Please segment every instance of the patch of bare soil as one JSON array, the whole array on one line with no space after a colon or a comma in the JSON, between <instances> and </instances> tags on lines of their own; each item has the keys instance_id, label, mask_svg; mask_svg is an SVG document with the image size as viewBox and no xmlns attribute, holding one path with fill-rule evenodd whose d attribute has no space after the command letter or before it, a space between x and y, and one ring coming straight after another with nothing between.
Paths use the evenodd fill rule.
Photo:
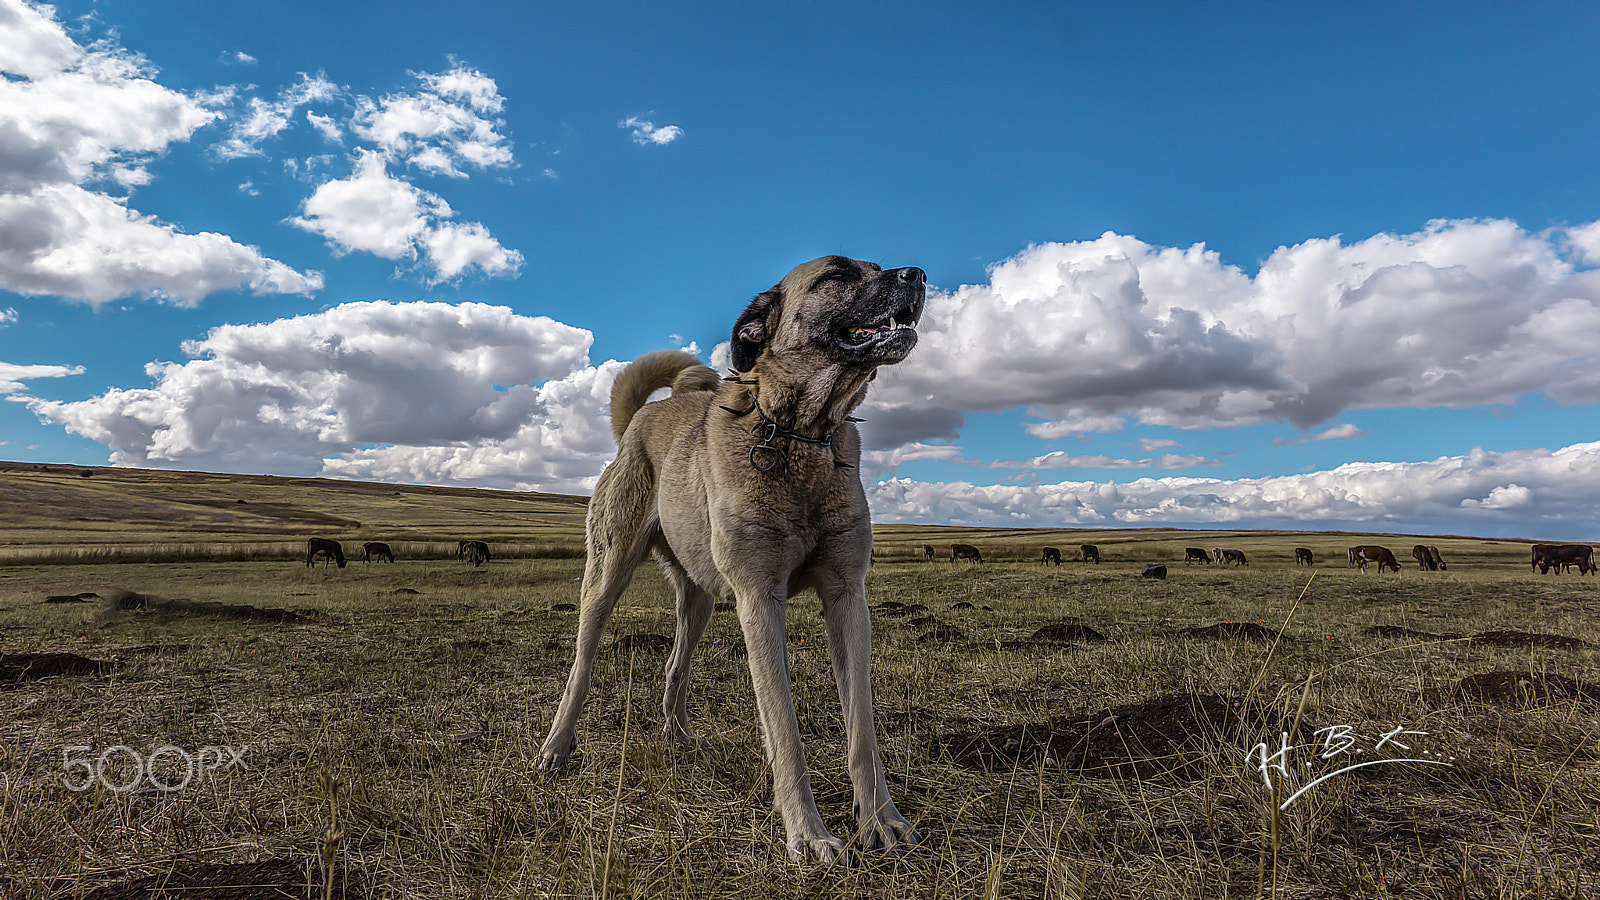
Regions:
<instances>
[{"instance_id":1,"label":"patch of bare soil","mask_svg":"<svg viewBox=\"0 0 1600 900\"><path fill-rule=\"evenodd\" d=\"M127 612L139 615L176 616L203 616L285 624L319 624L319 620L291 610L180 599L164 600L126 590L115 590L109 595L102 611L106 613Z\"/></svg>"},{"instance_id":2,"label":"patch of bare soil","mask_svg":"<svg viewBox=\"0 0 1600 900\"><path fill-rule=\"evenodd\" d=\"M308 860L274 859L253 863L205 865L177 869L169 873L136 877L104 885L85 895L84 900L274 900L315 900L326 895L319 863ZM353 900L367 897L369 893L358 874L335 870L333 896Z\"/></svg>"},{"instance_id":3,"label":"patch of bare soil","mask_svg":"<svg viewBox=\"0 0 1600 900\"><path fill-rule=\"evenodd\" d=\"M1600 703L1600 686L1553 674L1511 670L1499 670L1468 676L1448 686L1424 692L1425 699L1435 702L1446 703L1474 700L1501 706L1520 708L1582 701Z\"/></svg>"},{"instance_id":4,"label":"patch of bare soil","mask_svg":"<svg viewBox=\"0 0 1600 900\"><path fill-rule=\"evenodd\" d=\"M965 640L967 635L961 629L928 617L917 626L928 628L916 639L918 643L950 643Z\"/></svg>"},{"instance_id":5,"label":"patch of bare soil","mask_svg":"<svg viewBox=\"0 0 1600 900\"><path fill-rule=\"evenodd\" d=\"M1279 714L1248 706L1236 698L1213 694L1178 693L1089 713L1055 717L1047 721L954 733L938 739L935 746L959 764L981 769L996 770L1044 765L1072 769L1089 776L1109 777L1192 776L1204 755L1222 743L1247 744L1261 736L1277 734L1288 727ZM1303 721L1299 732L1308 738L1314 727Z\"/></svg>"},{"instance_id":6,"label":"patch of bare soil","mask_svg":"<svg viewBox=\"0 0 1600 900\"><path fill-rule=\"evenodd\" d=\"M1536 647L1558 649L1580 649L1592 646L1583 640L1567 636L1524 632L1515 630L1497 630L1476 634L1471 639L1473 643L1501 647Z\"/></svg>"},{"instance_id":7,"label":"patch of bare soil","mask_svg":"<svg viewBox=\"0 0 1600 900\"><path fill-rule=\"evenodd\" d=\"M1180 632L1183 636L1200 638L1229 639L1244 639L1267 643L1278 640L1282 637L1279 632L1256 623L1246 622L1225 622L1209 626L1184 629Z\"/></svg>"},{"instance_id":8,"label":"patch of bare soil","mask_svg":"<svg viewBox=\"0 0 1600 900\"><path fill-rule=\"evenodd\" d=\"M871 610L891 618L898 618L928 611L927 607L921 604L906 604L896 601L884 601Z\"/></svg>"},{"instance_id":9,"label":"patch of bare soil","mask_svg":"<svg viewBox=\"0 0 1600 900\"><path fill-rule=\"evenodd\" d=\"M53 676L78 675L96 675L109 672L116 663L93 660L73 653L0 653L0 685L12 685Z\"/></svg>"}]
</instances>

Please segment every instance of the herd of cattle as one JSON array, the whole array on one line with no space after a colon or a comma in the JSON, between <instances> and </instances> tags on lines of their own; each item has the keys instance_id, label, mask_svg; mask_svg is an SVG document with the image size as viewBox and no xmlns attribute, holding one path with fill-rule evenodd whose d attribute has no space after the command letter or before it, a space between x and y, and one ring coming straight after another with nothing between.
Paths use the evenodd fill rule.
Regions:
<instances>
[{"instance_id":1,"label":"herd of cattle","mask_svg":"<svg viewBox=\"0 0 1600 900\"><path fill-rule=\"evenodd\" d=\"M1532 548L1532 567L1547 575L1553 567L1559 575L1576 567L1580 575L1596 573L1592 547L1580 544L1534 544ZM1347 550L1347 567L1359 568L1364 575L1373 564L1381 574L1385 569L1399 573L1400 566L1393 552L1384 547L1373 545L1357 545ZM1206 549L1190 547L1185 549L1184 564L1189 565L1197 561L1206 564L1245 566L1248 562L1243 550L1228 548ZM1423 571L1443 571L1449 568L1435 545L1418 545L1412 548L1412 557ZM982 551L970 544L953 543L949 545L950 561L970 560L977 563L983 563ZM1078 559L1083 562L1101 563L1100 551L1095 544L1082 544L1078 550ZM1062 551L1055 547L1043 547L1041 564L1062 565ZM1295 565L1314 566L1314 555L1309 548L1295 547ZM1150 577L1165 578L1165 564L1151 563L1145 566L1144 574ZM939 554L932 545L923 544L922 557L929 562L935 560Z\"/></svg>"},{"instance_id":2,"label":"herd of cattle","mask_svg":"<svg viewBox=\"0 0 1600 900\"><path fill-rule=\"evenodd\" d=\"M339 541L323 538L310 538L307 542L305 566L313 567L320 558L325 568L330 561L336 563L339 568L345 568L348 560ZM488 544L480 540L459 540L456 558L477 567L489 562L491 557ZM362 561L395 562L395 557L390 545L382 542L367 542L362 545Z\"/></svg>"},{"instance_id":3,"label":"herd of cattle","mask_svg":"<svg viewBox=\"0 0 1600 900\"><path fill-rule=\"evenodd\" d=\"M1531 567L1546 575L1552 568L1561 575L1575 567L1581 576L1596 573L1592 547L1580 544L1534 544L1532 548ZM1347 550L1347 567L1359 568L1364 575L1373 564L1381 574L1385 569L1399 573L1400 566L1393 552L1383 546L1357 545ZM1238 566L1249 565L1245 552L1232 548L1210 549L1187 547L1184 560L1186 566L1195 563ZM331 561L344 568L348 560L339 541L322 538L312 538L307 541L306 566L311 568L320 559L325 567ZM459 540L456 558L477 567L491 561L488 543L480 540ZM1436 546L1419 544L1412 548L1412 557L1423 571L1442 571L1448 568ZM367 542L362 545L362 560L395 562L394 552L386 542ZM978 546L953 542L949 547L949 560L954 561L968 560L981 564L984 559ZM1078 549L1077 560L1099 564L1102 557L1096 544L1081 544ZM1055 547L1043 547L1041 564L1062 565L1062 551ZM1314 566L1314 557L1310 548L1296 547L1294 551L1296 565ZM1166 578L1166 566L1160 563L1149 563L1143 573L1146 577ZM924 560L933 561L939 556L932 545L924 544L921 549Z\"/></svg>"}]
</instances>

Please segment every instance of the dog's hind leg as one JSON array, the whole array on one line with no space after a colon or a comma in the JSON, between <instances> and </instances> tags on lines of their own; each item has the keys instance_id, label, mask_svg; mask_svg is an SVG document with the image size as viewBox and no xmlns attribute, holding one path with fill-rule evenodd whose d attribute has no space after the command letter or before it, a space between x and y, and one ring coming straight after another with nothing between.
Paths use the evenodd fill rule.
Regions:
<instances>
[{"instance_id":1,"label":"dog's hind leg","mask_svg":"<svg viewBox=\"0 0 1600 900\"><path fill-rule=\"evenodd\" d=\"M676 629L672 652L667 664L663 702L664 734L681 744L688 745L699 739L688 724L687 697L692 655L705 631L715 607L714 598L690 579L686 571L664 551L658 550L656 555L676 592Z\"/></svg>"},{"instance_id":2,"label":"dog's hind leg","mask_svg":"<svg viewBox=\"0 0 1600 900\"><path fill-rule=\"evenodd\" d=\"M870 678L871 624L866 602L864 582L844 576L839 580L828 579L818 586L826 623L830 653L848 740L848 767L853 786L860 843L866 848L886 850L918 844L922 837L898 811L888 792L874 724Z\"/></svg>"},{"instance_id":3,"label":"dog's hind leg","mask_svg":"<svg viewBox=\"0 0 1600 900\"><path fill-rule=\"evenodd\" d=\"M624 510L614 510L616 517L636 523L633 528L609 530L604 523L592 524L581 594L575 657L564 692L548 736L541 748L536 764L539 769L550 770L564 765L576 746L576 726L591 684L592 672L603 632L617 601L630 582L636 569L654 541L659 538L659 525L653 514L646 515L648 493ZM626 534L630 539L627 544L617 539Z\"/></svg>"}]
</instances>

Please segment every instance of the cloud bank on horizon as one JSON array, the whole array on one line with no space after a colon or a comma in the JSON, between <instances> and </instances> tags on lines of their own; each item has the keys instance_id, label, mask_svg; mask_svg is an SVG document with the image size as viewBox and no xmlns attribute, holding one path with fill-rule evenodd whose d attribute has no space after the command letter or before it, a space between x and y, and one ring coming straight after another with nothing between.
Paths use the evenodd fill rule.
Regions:
<instances>
[{"instance_id":1,"label":"cloud bank on horizon","mask_svg":"<svg viewBox=\"0 0 1600 900\"><path fill-rule=\"evenodd\" d=\"M990 268L985 283L932 290L918 348L905 364L882 371L865 408L863 476L878 520L1010 526L1281 526L1547 535L1600 525L1600 442L1492 453L1478 448L1430 461L1360 463L1267 478L1142 477L1126 483L1049 480L1061 470L1180 472L1218 465L1168 439L1140 439L1141 457L1031 450L1038 443L1154 426L1196 432L1289 422L1313 441L1359 441L1363 429L1336 419L1353 410L1510 406L1533 394L1570 406L1600 403L1600 221L1533 232L1505 219L1438 219L1411 233L1320 237L1277 249L1251 274L1201 245L1165 248L1110 231L1092 240L1033 244ZM431 286L473 278L517 279L526 259L433 190L517 169L498 82L458 61L445 71L412 73L410 88L374 98L309 73L271 97L244 97L238 88L186 93L163 86L153 65L109 40L80 46L44 6L0 0L0 289L99 307L120 299L152 299L188 309L223 291L310 297L324 290L323 273L294 268L225 233L191 232L135 208L153 159L210 134L212 160L259 158L292 132L318 149L284 161L306 189L282 223L321 240L332 256L365 255L397 264L395 276ZM607 416L610 386L623 362L591 360L591 330L491 303L367 298L341 300L318 312L215 327L177 348L185 359L147 364L148 387L109 387L84 400L51 400L29 391L29 382L83 375L81 360L27 366L0 361L0 396L107 448L114 465L305 475L587 493L614 452ZM1024 410L1008 454L974 451L966 441L974 416ZM621 137L656 154L683 137L683 128L629 116L617 122ZM901 471L924 460L972 469L971 480L919 481ZM993 472L1024 473L1026 483L984 483ZM18 327L16 310L2 309L0 331Z\"/></svg>"}]
</instances>

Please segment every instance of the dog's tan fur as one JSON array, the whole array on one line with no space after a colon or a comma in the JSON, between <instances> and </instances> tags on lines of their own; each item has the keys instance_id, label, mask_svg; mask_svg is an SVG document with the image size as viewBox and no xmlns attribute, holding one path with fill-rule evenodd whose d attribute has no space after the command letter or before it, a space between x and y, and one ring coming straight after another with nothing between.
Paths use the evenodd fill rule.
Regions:
<instances>
[{"instance_id":1,"label":"dog's tan fur","mask_svg":"<svg viewBox=\"0 0 1600 900\"><path fill-rule=\"evenodd\" d=\"M827 831L815 806L789 683L785 635L785 603L800 591L813 588L822 601L833 668L843 707L859 837L865 847L889 849L916 844L921 838L890 799L877 746L869 678L870 624L864 591L872 544L869 514L859 474L860 441L849 414L861 403L878 366L899 362L911 350L924 299L924 274L916 268L890 270L842 257L826 257L799 266L752 302L734 325L732 351L739 379L723 381L685 352L663 351L643 355L624 370L613 387L611 413L620 446L616 460L604 472L591 499L575 661L538 764L548 770L564 764L576 746L576 730L603 629L619 596L648 552L655 556L677 591L677 623L663 701L666 733L681 742L694 741L685 706L691 654L704 632L718 596L734 595L744 636L777 809L785 825L787 849L793 858L833 862L845 846ZM653 391L671 385L670 398L646 403Z\"/></svg>"}]
</instances>

